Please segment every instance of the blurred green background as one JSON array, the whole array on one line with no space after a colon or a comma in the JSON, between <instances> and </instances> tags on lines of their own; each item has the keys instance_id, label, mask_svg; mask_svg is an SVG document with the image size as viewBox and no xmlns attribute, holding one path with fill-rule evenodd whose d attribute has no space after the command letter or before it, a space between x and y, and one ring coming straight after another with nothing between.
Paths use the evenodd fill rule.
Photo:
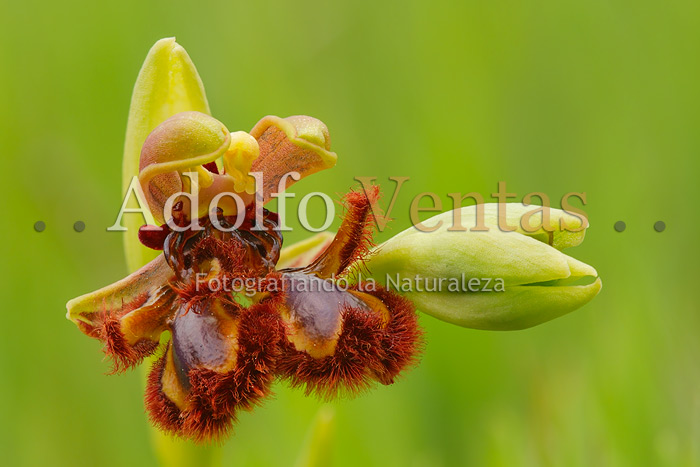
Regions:
<instances>
[{"instance_id":1,"label":"blurred green background","mask_svg":"<svg viewBox=\"0 0 700 467\"><path fill-rule=\"evenodd\" d=\"M98 342L84 337L65 317L65 301L120 279L126 274L120 234L105 232L119 210L122 147L131 89L148 48L160 37L176 36L200 70L214 115L232 130L248 129L265 114L308 114L322 119L330 129L339 165L294 186L298 197L310 191L345 192L359 175L375 176L389 190L388 176L410 176L392 216L397 219L380 240L407 227L411 196L423 191L450 192L478 191L489 197L501 179L520 197L531 191L548 192L555 207L564 192L586 191L591 225L585 244L567 252L597 268L605 284L600 295L581 310L531 330L501 333L461 329L423 315L428 343L421 365L392 387L381 387L357 399L336 401L332 458L339 466L542 465L585 466L700 465L700 396L697 211L700 140L700 3L689 1L448 1L412 2L355 1L344 5L321 2L122 2L2 0L0 7L0 149L3 168L0 363L0 450L3 465L153 465L139 371L108 377ZM223 447L224 465L288 465L296 459L321 402L278 384L275 399L241 418L235 434ZM628 223L623 234L612 229L618 219ZM287 243L305 237L303 231L287 234ZM32 229L37 219L47 223L43 234ZM667 223L663 234L652 229L658 219ZM81 234L72 229L77 219L88 226Z\"/></svg>"}]
</instances>

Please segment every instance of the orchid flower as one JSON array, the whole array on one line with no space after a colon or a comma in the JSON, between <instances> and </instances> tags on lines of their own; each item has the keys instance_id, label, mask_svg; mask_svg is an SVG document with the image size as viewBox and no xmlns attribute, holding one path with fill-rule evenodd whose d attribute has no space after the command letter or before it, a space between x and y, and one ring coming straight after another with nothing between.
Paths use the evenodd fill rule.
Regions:
<instances>
[{"instance_id":1,"label":"orchid flower","mask_svg":"<svg viewBox=\"0 0 700 467\"><path fill-rule=\"evenodd\" d=\"M248 172L261 172L265 181L259 197L267 203L284 175L296 171L298 179L334 165L337 156L331 152L328 131L323 122L304 116L263 118L250 132L231 132L221 123L203 112L185 111L166 119L147 136L140 153L139 180L154 219L163 226L143 226L138 233L145 246L164 252L122 281L68 302L68 316L84 333L102 341L105 354L113 360L115 373L135 366L158 351L164 331L172 335L151 370L146 391L146 407L151 421L162 430L197 441L219 439L229 431L238 410L249 410L269 395L272 381L279 377L329 399L341 392L355 393L376 381L389 385L404 367L414 362L422 341L413 305L406 299L384 289L363 292L360 283L347 291L335 284L353 262L366 256L371 245L372 204L378 195L377 189L369 193L350 192L345 198L347 212L337 235L311 263L302 268L276 268L283 241L276 214L265 210L260 228L255 221L255 181ZM228 288L211 286L251 278L261 279L251 303L240 305ZM193 185L190 174L197 174L198 205L188 205L189 198L176 199L171 218L163 215L167 200ZM218 203L212 219L206 208L219 193L237 194L239 200ZM178 229L198 219L199 229ZM237 228L232 228L243 211L247 215ZM221 159L222 173L215 163Z\"/></svg>"},{"instance_id":2,"label":"orchid flower","mask_svg":"<svg viewBox=\"0 0 700 467\"><path fill-rule=\"evenodd\" d=\"M156 356L148 377L144 402L151 422L163 431L198 442L221 439L229 433L239 411L252 409L270 395L273 382L278 379L324 398L356 394L378 383L391 385L404 370L416 364L424 343L415 308L461 326L489 329L514 329L535 325L578 308L596 295L601 286L595 269L559 252L559 248L579 244L584 232L570 234L559 229L561 218L571 223L576 218L556 209L548 229L511 232L449 232L443 229L428 234L407 230L375 248L372 237L379 187L349 192L343 199L345 211L338 233L323 233L285 249L277 214L259 207L300 179L335 165L337 155L330 150L329 130L321 121L308 116L265 117L248 132L231 132L209 113L201 82L185 51L169 38L155 44L137 81L129 121L124 166L125 188L135 175L155 225L138 225L132 219L127 237L127 259L135 272L114 284L67 302L68 316L82 332L102 342L104 353L113 361L113 373L137 366L147 357ZM423 275L441 279L467 274L476 277L505 277L506 292L473 296L462 291L429 292L395 291L361 278L393 274ZM224 286L239 281L253 292L244 296ZM524 216L523 206L511 210L511 221ZM595 281L582 286L570 283L588 275ZM493 225L493 208L487 207L487 225ZM470 220L470 208L463 208L463 219Z\"/></svg>"}]
</instances>

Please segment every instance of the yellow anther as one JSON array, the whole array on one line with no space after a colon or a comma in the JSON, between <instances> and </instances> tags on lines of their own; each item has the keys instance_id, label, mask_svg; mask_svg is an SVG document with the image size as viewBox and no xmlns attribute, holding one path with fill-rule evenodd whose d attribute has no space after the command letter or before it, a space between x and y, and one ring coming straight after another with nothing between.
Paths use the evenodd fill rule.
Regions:
<instances>
[{"instance_id":1,"label":"yellow anther","mask_svg":"<svg viewBox=\"0 0 700 467\"><path fill-rule=\"evenodd\" d=\"M223 156L223 163L226 174L232 177L234 181L234 191L241 193L246 193L251 194L255 193L255 179L249 175L252 163L259 156L259 148L258 143L255 138L243 131L231 133L231 143L229 148Z\"/></svg>"},{"instance_id":2,"label":"yellow anther","mask_svg":"<svg viewBox=\"0 0 700 467\"><path fill-rule=\"evenodd\" d=\"M198 180L200 188L207 188L213 184L213 174L202 166L198 166L193 169L198 175Z\"/></svg>"}]
</instances>

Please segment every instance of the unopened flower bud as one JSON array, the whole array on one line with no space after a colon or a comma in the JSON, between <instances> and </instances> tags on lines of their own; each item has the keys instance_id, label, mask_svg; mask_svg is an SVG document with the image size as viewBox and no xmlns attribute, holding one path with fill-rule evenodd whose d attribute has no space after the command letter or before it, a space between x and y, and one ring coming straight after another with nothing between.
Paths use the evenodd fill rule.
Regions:
<instances>
[{"instance_id":1,"label":"unopened flower bud","mask_svg":"<svg viewBox=\"0 0 700 467\"><path fill-rule=\"evenodd\" d=\"M528 328L568 313L587 303L600 291L602 283L594 268L560 252L556 247L562 248L579 244L584 239L585 229L575 232L561 228L575 229L586 225L581 219L558 209L549 209L549 218L542 222L542 212L531 216L526 214L539 208L515 204L501 204L501 223L505 220L513 231L503 232L498 226L498 203L478 205L483 211L477 216L477 205L460 209L462 229L453 227L454 212L443 213L424 222L426 226L442 225L432 232L422 232L412 227L397 235L378 247L366 264L372 275L412 300L419 310L445 321L467 327L492 330L507 330ZM474 229L478 224L488 229Z\"/></svg>"}]
</instances>

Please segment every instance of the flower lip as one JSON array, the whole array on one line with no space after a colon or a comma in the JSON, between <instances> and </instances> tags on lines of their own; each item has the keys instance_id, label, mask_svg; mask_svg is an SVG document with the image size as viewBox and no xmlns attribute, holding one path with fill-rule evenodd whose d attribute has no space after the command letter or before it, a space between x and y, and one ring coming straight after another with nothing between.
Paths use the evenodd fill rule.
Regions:
<instances>
[{"instance_id":1,"label":"flower lip","mask_svg":"<svg viewBox=\"0 0 700 467\"><path fill-rule=\"evenodd\" d=\"M180 381L185 389L189 389L190 384L188 376L190 370L197 368L205 368L222 372L230 371L235 364L235 345L236 327L233 317L235 310L218 300L210 300L196 304L197 310L188 309L187 305L182 305L175 316L172 325L172 338L173 358Z\"/></svg>"},{"instance_id":2,"label":"flower lip","mask_svg":"<svg viewBox=\"0 0 700 467\"><path fill-rule=\"evenodd\" d=\"M288 272L282 274L285 293L285 301L291 320L304 330L306 338L313 341L330 339L337 336L340 330L340 319L341 311L347 307L358 308L366 311L370 309L366 304L331 281L322 279L314 275L297 272Z\"/></svg>"}]
</instances>

